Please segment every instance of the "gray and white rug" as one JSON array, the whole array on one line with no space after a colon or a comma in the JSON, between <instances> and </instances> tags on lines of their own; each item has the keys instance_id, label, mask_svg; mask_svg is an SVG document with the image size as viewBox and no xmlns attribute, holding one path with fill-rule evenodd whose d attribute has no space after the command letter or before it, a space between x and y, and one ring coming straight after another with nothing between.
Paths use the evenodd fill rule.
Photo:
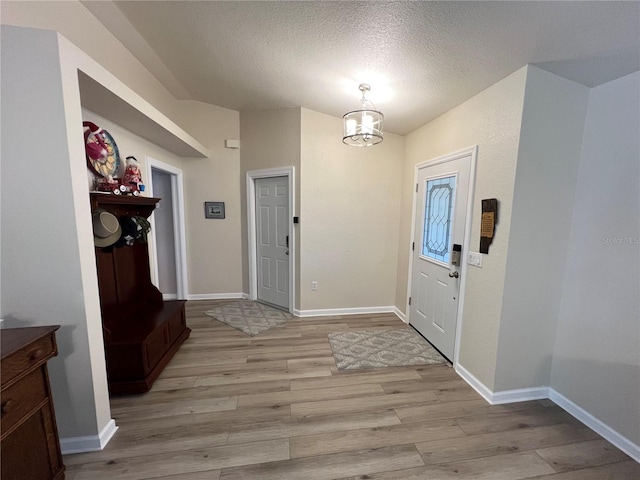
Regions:
<instances>
[{"instance_id":1,"label":"gray and white rug","mask_svg":"<svg viewBox=\"0 0 640 480\"><path fill-rule=\"evenodd\" d=\"M446 359L439 354L428 342L412 329L391 329L393 330L345 331L328 333L329 340L338 370L375 368L380 367L419 365L436 364L446 363Z\"/></svg>"},{"instance_id":2,"label":"gray and white rug","mask_svg":"<svg viewBox=\"0 0 640 480\"><path fill-rule=\"evenodd\" d=\"M256 302L248 300L239 300L237 301L221 304L203 313L230 326L237 329L250 336L255 336L277 325L283 324L294 317L290 313Z\"/></svg>"}]
</instances>

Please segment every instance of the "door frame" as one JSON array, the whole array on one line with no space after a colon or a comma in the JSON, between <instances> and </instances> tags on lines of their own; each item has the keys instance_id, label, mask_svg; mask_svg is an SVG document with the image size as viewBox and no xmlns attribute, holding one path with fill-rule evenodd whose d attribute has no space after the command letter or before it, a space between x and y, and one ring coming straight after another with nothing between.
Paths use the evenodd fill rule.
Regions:
<instances>
[{"instance_id":1,"label":"door frame","mask_svg":"<svg viewBox=\"0 0 640 480\"><path fill-rule=\"evenodd\" d=\"M294 166L249 171L246 174L247 212L247 228L249 275L249 300L257 300L257 266L256 211L255 205L256 195L255 180L260 178L287 177L288 181L288 191L289 217L288 221L289 249L289 312L294 313L295 287L296 283L295 272L295 256L296 248L293 221L295 209L295 170Z\"/></svg>"},{"instance_id":2,"label":"door frame","mask_svg":"<svg viewBox=\"0 0 640 480\"><path fill-rule=\"evenodd\" d=\"M186 300L188 296L188 269L186 245L186 235L183 174L182 170L152 157L146 156L146 184L149 195L153 197L152 169L161 171L171 176L172 201L174 226L174 236L176 264L177 298ZM159 285L159 277L157 255L157 243L154 217L152 214L149 220L151 225L151 235L153 242L149 246L149 254L153 264L151 274L154 285Z\"/></svg>"},{"instance_id":3,"label":"door frame","mask_svg":"<svg viewBox=\"0 0 640 480\"><path fill-rule=\"evenodd\" d=\"M453 366L457 367L459 360L459 351L461 336L468 264L466 260L468 256L469 248L471 241L471 234L473 211L473 204L475 188L476 168L478 146L474 145L451 153L428 160L415 165L413 185L418 185L419 170L458 159L467 156L471 156L468 198L464 232L463 250L464 255L461 259L461 266L460 273L461 277L456 320L456 331L454 345ZM412 209L411 232L409 250L408 282L406 304L406 323L410 322L411 311L409 302L412 292L413 258L414 252L410 242L414 242L416 226L416 218L418 195L414 187Z\"/></svg>"}]
</instances>

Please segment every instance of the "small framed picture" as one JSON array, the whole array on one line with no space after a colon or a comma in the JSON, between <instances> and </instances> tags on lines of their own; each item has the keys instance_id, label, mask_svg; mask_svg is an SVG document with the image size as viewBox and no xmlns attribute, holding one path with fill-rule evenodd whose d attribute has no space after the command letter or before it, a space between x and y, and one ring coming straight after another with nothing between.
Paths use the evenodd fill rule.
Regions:
<instances>
[{"instance_id":1,"label":"small framed picture","mask_svg":"<svg viewBox=\"0 0 640 480\"><path fill-rule=\"evenodd\" d=\"M204 202L205 210L205 218L210 219L225 219L225 206L224 202Z\"/></svg>"}]
</instances>

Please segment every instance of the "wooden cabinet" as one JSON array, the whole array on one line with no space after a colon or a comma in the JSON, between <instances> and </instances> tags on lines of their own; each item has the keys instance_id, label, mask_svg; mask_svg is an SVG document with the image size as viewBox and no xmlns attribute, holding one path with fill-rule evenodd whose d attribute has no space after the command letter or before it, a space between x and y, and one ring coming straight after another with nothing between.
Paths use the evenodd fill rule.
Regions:
<instances>
[{"instance_id":1,"label":"wooden cabinet","mask_svg":"<svg viewBox=\"0 0 640 480\"><path fill-rule=\"evenodd\" d=\"M59 326L2 329L1 334L1 358L0 362L1 388L1 480L64 480L64 472L46 364L47 360L58 354L55 333Z\"/></svg>"},{"instance_id":2,"label":"wooden cabinet","mask_svg":"<svg viewBox=\"0 0 640 480\"><path fill-rule=\"evenodd\" d=\"M151 283L147 243L136 242L132 245L119 248L95 248L109 388L111 394L143 393L149 390L156 379L191 332L186 325L183 300L163 301L161 292ZM91 210L103 209L119 217L149 217L160 199L156 198L125 196L91 193Z\"/></svg>"}]
</instances>

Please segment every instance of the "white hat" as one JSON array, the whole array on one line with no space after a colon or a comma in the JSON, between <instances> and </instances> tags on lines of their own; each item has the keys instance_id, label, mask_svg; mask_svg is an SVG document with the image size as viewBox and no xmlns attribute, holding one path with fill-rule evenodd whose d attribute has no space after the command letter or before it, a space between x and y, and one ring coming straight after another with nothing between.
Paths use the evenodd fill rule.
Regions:
<instances>
[{"instance_id":1,"label":"white hat","mask_svg":"<svg viewBox=\"0 0 640 480\"><path fill-rule=\"evenodd\" d=\"M94 238L94 243L96 247L107 247L112 245L118 241L121 235L121 228L118 219L112 214L104 210L100 209L94 212L92 218Z\"/></svg>"}]
</instances>

